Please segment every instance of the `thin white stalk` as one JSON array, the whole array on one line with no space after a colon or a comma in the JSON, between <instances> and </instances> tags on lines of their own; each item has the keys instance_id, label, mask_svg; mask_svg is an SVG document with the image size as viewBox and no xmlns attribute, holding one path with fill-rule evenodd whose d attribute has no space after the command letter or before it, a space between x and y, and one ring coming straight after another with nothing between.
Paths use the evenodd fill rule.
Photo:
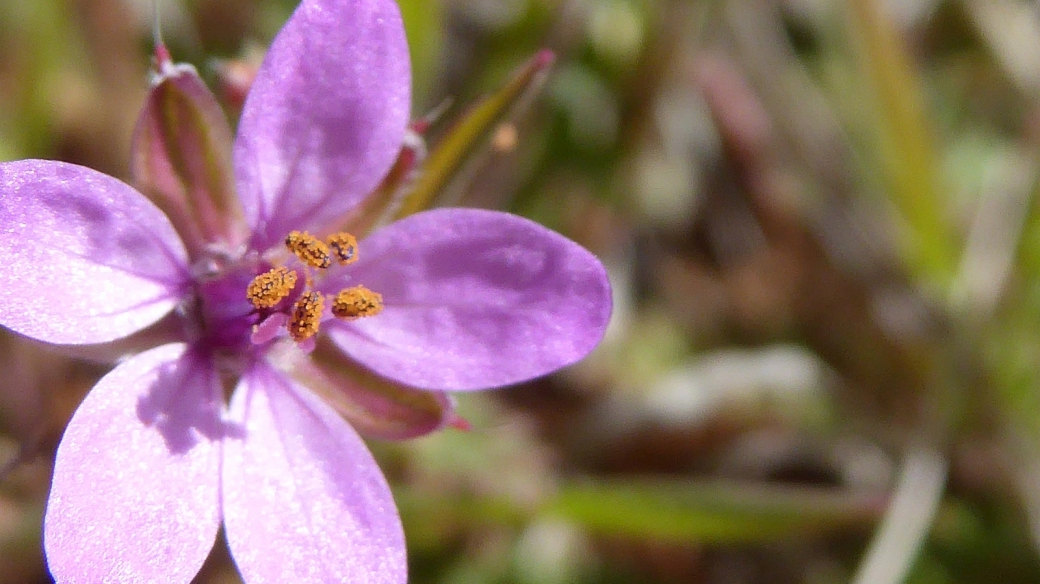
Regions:
<instances>
[{"instance_id":1,"label":"thin white stalk","mask_svg":"<svg viewBox=\"0 0 1040 584\"><path fill-rule=\"evenodd\" d=\"M1037 5L1031 5L1015 0L961 0L961 5L1002 69L1007 73L1009 78L1025 95L1034 99L1040 96L1040 10Z\"/></svg>"},{"instance_id":2,"label":"thin white stalk","mask_svg":"<svg viewBox=\"0 0 1040 584\"><path fill-rule=\"evenodd\" d=\"M928 534L944 492L948 466L944 457L934 449L916 448L908 451L891 503L858 571L852 584L898 584L904 581L918 555L920 548Z\"/></svg>"},{"instance_id":3,"label":"thin white stalk","mask_svg":"<svg viewBox=\"0 0 1040 584\"><path fill-rule=\"evenodd\" d=\"M999 305L1012 273L1022 234L1034 195L1037 178L1037 161L1025 151L1013 150L990 165L986 183L980 195L950 300L952 306L974 322L986 322Z\"/></svg>"},{"instance_id":4,"label":"thin white stalk","mask_svg":"<svg viewBox=\"0 0 1040 584\"><path fill-rule=\"evenodd\" d=\"M152 4L153 12L153 41L155 47L165 46L162 34L161 19L161 13L160 0L153 0Z\"/></svg>"}]
</instances>

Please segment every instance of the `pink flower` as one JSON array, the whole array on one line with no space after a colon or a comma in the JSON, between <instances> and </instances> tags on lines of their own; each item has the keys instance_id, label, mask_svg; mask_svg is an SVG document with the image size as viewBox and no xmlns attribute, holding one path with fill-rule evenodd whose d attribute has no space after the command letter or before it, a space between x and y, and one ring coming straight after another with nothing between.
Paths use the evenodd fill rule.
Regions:
<instances>
[{"instance_id":1,"label":"pink flower","mask_svg":"<svg viewBox=\"0 0 1040 584\"><path fill-rule=\"evenodd\" d=\"M146 111L138 130L136 176L153 191L148 198L115 178L71 164L34 160L0 163L0 276L7 283L0 324L33 339L56 344L103 344L147 329L173 335L166 342L125 359L93 388L73 417L59 447L45 521L45 547L52 574L61 582L189 582L205 560L223 523L232 556L246 582L406 582L403 532L388 485L357 432L396 439L430 432L453 420L446 392L503 386L539 376L579 360L599 342L610 313L609 287L601 264L582 247L526 219L489 210L443 209L419 213L378 230L338 257L324 242L294 233L292 249L283 242L295 231L333 235L386 173L400 149L409 113L410 69L400 16L393 0L304 0L272 45L244 107L233 149L234 178L223 182L214 160L174 145L184 160L161 156L152 137L219 144L222 127L211 119L216 110L190 70L165 64L154 93L173 87L203 106L205 137L153 132L159 113Z\"/></svg>"}]
</instances>

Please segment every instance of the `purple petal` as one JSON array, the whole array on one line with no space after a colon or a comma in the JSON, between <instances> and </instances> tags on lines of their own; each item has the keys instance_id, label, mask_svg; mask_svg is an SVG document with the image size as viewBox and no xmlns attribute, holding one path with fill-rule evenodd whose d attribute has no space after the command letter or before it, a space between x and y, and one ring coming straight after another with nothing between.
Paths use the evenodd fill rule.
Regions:
<instances>
[{"instance_id":1,"label":"purple petal","mask_svg":"<svg viewBox=\"0 0 1040 584\"><path fill-rule=\"evenodd\" d=\"M317 230L343 216L373 190L398 155L408 118L410 105L410 66L403 26L394 0L305 0L274 40L245 103L234 154L239 191L248 221L254 226L253 248L263 250L284 238L290 229Z\"/></svg>"},{"instance_id":2,"label":"purple petal","mask_svg":"<svg viewBox=\"0 0 1040 584\"><path fill-rule=\"evenodd\" d=\"M225 528L232 555L245 582L344 582L374 584L405 583L406 562L403 532L390 490L371 454L356 433L336 413L306 390L261 364L248 373L232 396L231 416L242 421L245 433L242 439L228 439L224 449L223 492Z\"/></svg>"},{"instance_id":3,"label":"purple petal","mask_svg":"<svg viewBox=\"0 0 1040 584\"><path fill-rule=\"evenodd\" d=\"M417 438L439 430L459 421L453 398L443 392L414 389L376 375L346 357L333 343L323 339L308 356L293 343L280 344L268 353L271 362L281 371L318 395L364 437L388 440L403 440Z\"/></svg>"},{"instance_id":4,"label":"purple petal","mask_svg":"<svg viewBox=\"0 0 1040 584\"><path fill-rule=\"evenodd\" d=\"M363 285L383 295L385 309L378 315L350 322L334 321L325 325L331 337L346 353L378 374L411 386L444 390L469 390L512 384L551 372L583 358L601 340L611 312L611 292L602 263L581 246L529 220L505 213L471 209L440 209L413 215L378 231L359 245L359 261L343 272L351 285ZM349 282L344 278L327 281L323 286L330 293Z\"/></svg>"},{"instance_id":5,"label":"purple petal","mask_svg":"<svg viewBox=\"0 0 1040 584\"><path fill-rule=\"evenodd\" d=\"M186 252L172 226L159 209L131 187L111 177L83 167L51 161L27 160L0 164L0 257L0 277L5 283L4 303L0 303L0 324L37 340L65 344L99 343L126 336L159 319L175 306L188 278Z\"/></svg>"},{"instance_id":6,"label":"purple petal","mask_svg":"<svg viewBox=\"0 0 1040 584\"><path fill-rule=\"evenodd\" d=\"M45 517L45 547L50 570L58 582L188 582L196 574L214 544L219 526L219 472L221 427L219 378L210 364L180 344L171 344L143 353L121 364L94 387L74 415L58 448L50 496Z\"/></svg>"}]
</instances>

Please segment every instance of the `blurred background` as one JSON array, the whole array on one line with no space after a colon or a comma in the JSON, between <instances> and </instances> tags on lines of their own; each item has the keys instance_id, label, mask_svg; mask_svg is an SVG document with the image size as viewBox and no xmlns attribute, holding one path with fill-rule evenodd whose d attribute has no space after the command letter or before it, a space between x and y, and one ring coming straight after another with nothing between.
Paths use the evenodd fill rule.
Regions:
<instances>
[{"instance_id":1,"label":"blurred background","mask_svg":"<svg viewBox=\"0 0 1040 584\"><path fill-rule=\"evenodd\" d=\"M590 248L609 268L615 288L615 315L602 347L578 366L522 386L459 397L460 411L473 426L405 443L370 443L397 496L409 545L411 581L417 584L737 583L1040 583L1040 7L1021 0L400 0L413 53L415 118L442 109L427 136L431 154L444 149L478 103L497 104L453 156L437 158L450 179L436 182L436 203L508 209L547 224ZM153 4L145 0L8 0L0 3L0 160L39 157L72 161L127 179L131 131L148 86ZM0 457L19 461L0 486L0 583L49 582L40 546L40 527L56 442L79 400L108 367L61 356L0 332ZM161 0L163 34L176 60L191 62L234 103L233 72L246 72L296 5L292 0ZM196 581L219 583L238 581L221 542ZM522 69L544 47L558 56L550 73Z\"/></svg>"}]
</instances>

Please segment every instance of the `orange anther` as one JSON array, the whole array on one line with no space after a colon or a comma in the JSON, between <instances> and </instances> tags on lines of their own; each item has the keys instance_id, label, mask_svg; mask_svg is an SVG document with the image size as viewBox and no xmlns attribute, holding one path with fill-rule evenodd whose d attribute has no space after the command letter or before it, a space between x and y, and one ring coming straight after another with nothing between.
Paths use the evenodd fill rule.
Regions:
<instances>
[{"instance_id":1,"label":"orange anther","mask_svg":"<svg viewBox=\"0 0 1040 584\"><path fill-rule=\"evenodd\" d=\"M339 232L328 237L327 243L332 252L336 257L338 262L342 265L347 265L358 261L358 246L356 238L348 232Z\"/></svg>"},{"instance_id":2,"label":"orange anther","mask_svg":"<svg viewBox=\"0 0 1040 584\"><path fill-rule=\"evenodd\" d=\"M270 270L255 277L248 286L246 291L247 297L254 306L259 309L272 308L289 295L295 287L297 280L296 272L284 267L278 267Z\"/></svg>"},{"instance_id":3,"label":"orange anther","mask_svg":"<svg viewBox=\"0 0 1040 584\"><path fill-rule=\"evenodd\" d=\"M331 265L331 259L329 246L317 238L306 232L293 231L286 237L285 244L290 251L304 263L314 268L325 269Z\"/></svg>"},{"instance_id":4,"label":"orange anther","mask_svg":"<svg viewBox=\"0 0 1040 584\"><path fill-rule=\"evenodd\" d=\"M347 320L353 320L378 314L382 311L384 306L381 294L372 291L361 285L339 291L333 301L332 312L336 317Z\"/></svg>"},{"instance_id":5,"label":"orange anther","mask_svg":"<svg viewBox=\"0 0 1040 584\"><path fill-rule=\"evenodd\" d=\"M300 342L313 336L318 332L322 313L324 306L324 298L321 294L312 291L305 292L293 306L290 320L287 326L290 334L295 341Z\"/></svg>"}]
</instances>

